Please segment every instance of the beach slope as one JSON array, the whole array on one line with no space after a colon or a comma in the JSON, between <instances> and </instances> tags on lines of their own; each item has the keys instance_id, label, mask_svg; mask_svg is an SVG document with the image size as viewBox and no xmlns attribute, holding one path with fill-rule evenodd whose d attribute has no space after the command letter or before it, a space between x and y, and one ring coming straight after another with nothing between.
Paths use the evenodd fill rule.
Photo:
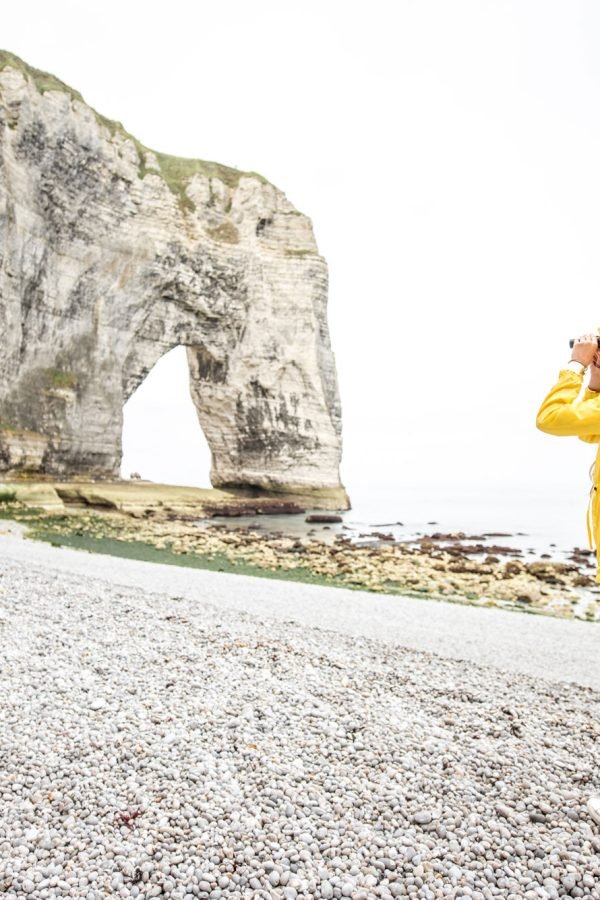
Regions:
<instances>
[{"instance_id":1,"label":"beach slope","mask_svg":"<svg viewBox=\"0 0 600 900\"><path fill-rule=\"evenodd\" d=\"M599 897L600 835L584 810L588 794L599 791L600 685L594 659L597 625L398 597L394 598L97 556L5 536L0 539L0 625L4 654L1 676L0 746L2 750L0 836L0 883L6 898L71 896L97 900L106 896L192 898L353 898L357 900L397 897Z\"/></svg>"}]
</instances>

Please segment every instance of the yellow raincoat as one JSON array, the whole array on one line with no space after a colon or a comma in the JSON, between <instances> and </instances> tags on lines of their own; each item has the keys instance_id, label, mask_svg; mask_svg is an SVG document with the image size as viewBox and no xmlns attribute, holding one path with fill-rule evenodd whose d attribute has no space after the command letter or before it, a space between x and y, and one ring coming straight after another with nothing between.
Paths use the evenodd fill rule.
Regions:
<instances>
[{"instance_id":1,"label":"yellow raincoat","mask_svg":"<svg viewBox=\"0 0 600 900\"><path fill-rule=\"evenodd\" d=\"M576 436L588 443L600 443L600 393L586 388L582 397L578 399L584 376L569 369L560 369L557 383L551 389L540 406L536 419L536 427L546 433L559 436ZM597 499L598 487L600 480L600 445L593 468L592 482L586 518L589 547L597 550L599 531L598 513L600 509ZM594 580L600 584L600 560Z\"/></svg>"}]
</instances>

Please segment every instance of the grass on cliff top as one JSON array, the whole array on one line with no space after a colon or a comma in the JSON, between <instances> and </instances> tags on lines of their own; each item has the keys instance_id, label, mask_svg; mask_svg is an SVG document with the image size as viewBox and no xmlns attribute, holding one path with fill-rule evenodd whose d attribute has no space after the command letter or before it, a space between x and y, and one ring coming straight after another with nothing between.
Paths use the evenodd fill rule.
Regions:
<instances>
[{"instance_id":1,"label":"grass on cliff top","mask_svg":"<svg viewBox=\"0 0 600 900\"><path fill-rule=\"evenodd\" d=\"M158 173L154 170L146 168L146 152L154 153L158 162L162 179L176 197L183 208L194 209L194 204L186 194L185 187L190 178L196 174L201 174L209 178L215 177L232 188L236 187L241 177L251 177L265 184L270 184L266 178L258 173L239 170L216 162L172 156L152 150L144 145L126 130L120 122L106 118L90 107L99 123L108 129L112 137L118 134L133 143L138 153L140 179L150 172ZM8 67L13 68L21 72L33 83L40 94L50 91L60 91L67 94L73 99L86 103L80 93L50 73L34 68L14 54L0 49L0 71Z\"/></svg>"}]
</instances>

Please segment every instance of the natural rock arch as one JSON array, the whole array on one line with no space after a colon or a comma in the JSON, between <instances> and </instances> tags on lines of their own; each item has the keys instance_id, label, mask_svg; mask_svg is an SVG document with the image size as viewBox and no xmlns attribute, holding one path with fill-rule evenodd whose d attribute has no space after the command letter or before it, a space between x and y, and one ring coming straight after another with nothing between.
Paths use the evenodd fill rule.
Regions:
<instances>
[{"instance_id":1,"label":"natural rock arch","mask_svg":"<svg viewBox=\"0 0 600 900\"><path fill-rule=\"evenodd\" d=\"M123 406L122 452L120 470L122 479L150 481L168 485L191 486L207 489L211 487L210 477L211 455L189 388L189 367L185 347L178 346L162 356Z\"/></svg>"},{"instance_id":2,"label":"natural rock arch","mask_svg":"<svg viewBox=\"0 0 600 900\"><path fill-rule=\"evenodd\" d=\"M281 191L254 173L245 173L213 163L168 157L145 148L118 124L99 117L73 89L0 51L0 323L5 347L0 362L0 466L9 471L35 467L48 474L114 476L119 469L123 404L162 355L180 343L187 348L193 399L214 460L210 477L215 486L251 486L285 492L338 492L341 502L348 502L340 482L341 416L335 366L327 325L327 265L316 246L310 220L296 210Z\"/></svg>"}]
</instances>

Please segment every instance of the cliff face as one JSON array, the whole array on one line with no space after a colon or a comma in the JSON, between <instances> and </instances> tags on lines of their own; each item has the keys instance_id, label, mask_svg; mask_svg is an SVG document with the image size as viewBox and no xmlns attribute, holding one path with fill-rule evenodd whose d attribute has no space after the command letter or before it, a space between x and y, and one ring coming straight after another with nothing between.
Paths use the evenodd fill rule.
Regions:
<instances>
[{"instance_id":1,"label":"cliff face","mask_svg":"<svg viewBox=\"0 0 600 900\"><path fill-rule=\"evenodd\" d=\"M16 471L25 468L53 474L117 475L121 460L122 406L163 353L180 344L187 348L192 396L212 454L211 480L215 486L253 485L272 490L340 489L341 417L335 367L327 327L327 265L317 249L310 220L295 209L282 192L255 173L245 173L213 163L163 156L144 147L118 124L99 117L73 90L6 53L0 53L0 430L0 468Z\"/></svg>"}]
</instances>

